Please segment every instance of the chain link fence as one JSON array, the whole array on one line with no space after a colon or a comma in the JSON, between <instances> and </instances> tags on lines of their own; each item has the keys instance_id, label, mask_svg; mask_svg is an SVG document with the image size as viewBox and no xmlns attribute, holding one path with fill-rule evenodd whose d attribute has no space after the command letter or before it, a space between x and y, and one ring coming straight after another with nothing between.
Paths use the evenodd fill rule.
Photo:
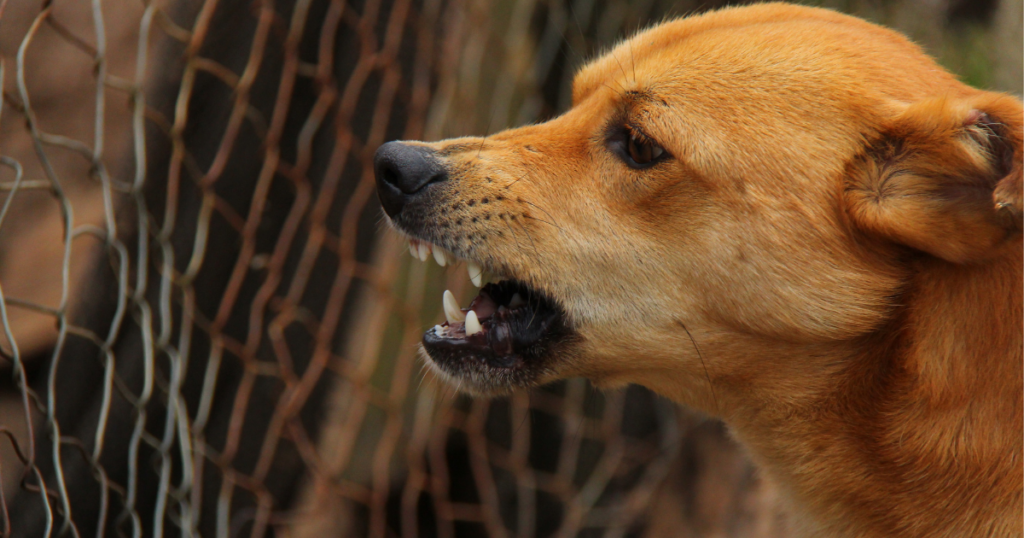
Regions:
<instances>
[{"instance_id":1,"label":"chain link fence","mask_svg":"<svg viewBox=\"0 0 1024 538\"><path fill-rule=\"evenodd\" d=\"M581 62L643 24L711 5L649 0L167 0L0 1L0 349L0 530L3 536L749 536L782 536L786 530L774 497L720 425L682 410L638 387L604 393L577 379L500 399L470 399L424 374L416 352L423 331L441 319L441 291L471 294L464 272L413 262L396 236L384 232L374 190L372 154L383 141L477 134L549 117L568 106L572 73Z\"/></svg>"}]
</instances>

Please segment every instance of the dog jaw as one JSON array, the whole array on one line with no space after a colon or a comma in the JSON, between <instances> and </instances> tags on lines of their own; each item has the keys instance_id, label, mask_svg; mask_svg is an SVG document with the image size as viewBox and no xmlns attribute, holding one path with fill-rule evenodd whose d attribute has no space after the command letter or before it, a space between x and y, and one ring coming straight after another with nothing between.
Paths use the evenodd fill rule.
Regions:
<instances>
[{"instance_id":1,"label":"dog jaw","mask_svg":"<svg viewBox=\"0 0 1024 538\"><path fill-rule=\"evenodd\" d=\"M431 364L479 392L499 392L569 376L585 376L606 387L635 382L726 419L768 474L787 490L797 522L808 536L932 536L1019 535L1021 531L1022 279L1020 219L1021 113L1020 101L964 87L898 34L828 11L769 3L670 22L640 33L588 65L576 77L573 108L552 121L488 136L422 144L443 161L449 180L432 185L407 215L393 221L404 232L530 287L559 307L567 332L517 372L478 365ZM640 132L663 148L665 157L647 168L631 166L621 156L621 129Z\"/></svg>"}]
</instances>

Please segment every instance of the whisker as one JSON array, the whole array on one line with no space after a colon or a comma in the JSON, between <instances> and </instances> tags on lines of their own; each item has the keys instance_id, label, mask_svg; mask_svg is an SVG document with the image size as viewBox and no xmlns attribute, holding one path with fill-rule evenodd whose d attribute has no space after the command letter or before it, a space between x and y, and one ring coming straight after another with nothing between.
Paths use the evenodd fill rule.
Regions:
<instances>
[{"instance_id":1,"label":"whisker","mask_svg":"<svg viewBox=\"0 0 1024 538\"><path fill-rule=\"evenodd\" d=\"M535 252L535 255L539 257L539 252L536 247L531 235L525 225L518 223L521 228L527 236L530 241L532 247Z\"/></svg>"},{"instance_id":2,"label":"whisker","mask_svg":"<svg viewBox=\"0 0 1024 538\"><path fill-rule=\"evenodd\" d=\"M537 299L536 305L533 306L531 310L533 311L532 315L530 319L527 323L527 326L530 326L536 318L537 311L539 310L540 305L540 301L541 300Z\"/></svg>"},{"instance_id":3,"label":"whisker","mask_svg":"<svg viewBox=\"0 0 1024 538\"><path fill-rule=\"evenodd\" d=\"M487 124L487 128L486 133L490 133L494 128L494 123L497 113L498 109L492 101L491 112ZM477 158L479 159L485 144L486 140L489 136L489 134L487 134L482 138L480 147L478 150Z\"/></svg>"},{"instance_id":4,"label":"whisker","mask_svg":"<svg viewBox=\"0 0 1024 538\"><path fill-rule=\"evenodd\" d=\"M622 87L620 83L619 87L620 86L618 90L615 89L603 82L601 82L601 85L604 86L610 90L620 95L624 95L626 92L625 88Z\"/></svg>"},{"instance_id":5,"label":"whisker","mask_svg":"<svg viewBox=\"0 0 1024 538\"><path fill-rule=\"evenodd\" d=\"M521 222L519 225L527 236L535 253L535 260L539 260L540 256L533 239L527 228ZM536 318L536 315L539 309L540 305L540 301L538 298L535 306L532 310L533 314L530 320L527 324L529 327Z\"/></svg>"},{"instance_id":6,"label":"whisker","mask_svg":"<svg viewBox=\"0 0 1024 538\"><path fill-rule=\"evenodd\" d=\"M619 66L622 73L624 77L628 77L628 75L625 70L623 65L616 55L612 55L612 56L616 61Z\"/></svg>"},{"instance_id":7,"label":"whisker","mask_svg":"<svg viewBox=\"0 0 1024 538\"><path fill-rule=\"evenodd\" d=\"M633 41L630 39L629 44L633 74L633 79L634 85L637 81L635 65L635 58L633 48Z\"/></svg>"},{"instance_id":8,"label":"whisker","mask_svg":"<svg viewBox=\"0 0 1024 538\"><path fill-rule=\"evenodd\" d=\"M523 218L539 221L552 226L560 230L561 231L565 231L561 229L561 228L554 224L548 221L527 215L523 215Z\"/></svg>"},{"instance_id":9,"label":"whisker","mask_svg":"<svg viewBox=\"0 0 1024 538\"><path fill-rule=\"evenodd\" d=\"M675 320L684 330L690 339L693 346L697 353L702 365L709 387L711 391L716 411L720 409L714 389L713 384L711 381L703 356L695 340L690 332L683 322L679 320Z\"/></svg>"},{"instance_id":10,"label":"whisker","mask_svg":"<svg viewBox=\"0 0 1024 538\"><path fill-rule=\"evenodd\" d=\"M479 159L482 153L482 148L483 150L486 140L486 138L490 135L484 135L486 136L482 137L480 146L478 149L478 153L476 157L478 159Z\"/></svg>"},{"instance_id":11,"label":"whisker","mask_svg":"<svg viewBox=\"0 0 1024 538\"><path fill-rule=\"evenodd\" d=\"M547 211L541 207L526 200L522 200L522 202L535 208L545 213L548 218L554 220L554 217ZM548 223L550 224L561 230L561 228L556 225L552 223ZM535 220L540 220L539 218Z\"/></svg>"},{"instance_id":12,"label":"whisker","mask_svg":"<svg viewBox=\"0 0 1024 538\"><path fill-rule=\"evenodd\" d=\"M517 435L519 431L528 419L529 417L529 407L528 405L527 413L524 414L524 418L516 429L513 434L513 437ZM511 401L510 404L511 406Z\"/></svg>"},{"instance_id":13,"label":"whisker","mask_svg":"<svg viewBox=\"0 0 1024 538\"><path fill-rule=\"evenodd\" d=\"M580 422L573 440L574 445L578 441L580 433L584 425L588 423L588 411L592 413L597 410L597 402L596 398L587 398L587 393L591 389L588 381L584 391L583 401L581 403Z\"/></svg>"},{"instance_id":14,"label":"whisker","mask_svg":"<svg viewBox=\"0 0 1024 538\"><path fill-rule=\"evenodd\" d=\"M503 221L509 229L516 243L518 249L521 255L525 257L525 253L524 253L516 235L513 228L512 228L507 219L503 218Z\"/></svg>"},{"instance_id":15,"label":"whisker","mask_svg":"<svg viewBox=\"0 0 1024 538\"><path fill-rule=\"evenodd\" d=\"M521 180L526 178L529 174L529 172L526 172L520 177L504 187L505 190L509 189L512 186Z\"/></svg>"},{"instance_id":16,"label":"whisker","mask_svg":"<svg viewBox=\"0 0 1024 538\"><path fill-rule=\"evenodd\" d=\"M525 253L523 252L522 247L515 232L513 228L507 219L502 219L510 231L515 241L521 256L526 257ZM540 304L538 302L533 309L534 315L527 324L528 325L532 324L532 323L535 318L536 313L539 308ZM535 254L537 251L534 245ZM532 243L532 236L531 238L530 238Z\"/></svg>"},{"instance_id":17,"label":"whisker","mask_svg":"<svg viewBox=\"0 0 1024 538\"><path fill-rule=\"evenodd\" d=\"M421 360L419 368L419 380L416 391L418 393L421 391L427 375L425 372L427 365L425 361Z\"/></svg>"},{"instance_id":18,"label":"whisker","mask_svg":"<svg viewBox=\"0 0 1024 538\"><path fill-rule=\"evenodd\" d=\"M579 34L584 40L585 44L586 35L583 30L572 2L568 2L568 6L569 10L577 27ZM582 60L584 57L574 48L566 35L563 35L563 40L577 57L578 60Z\"/></svg>"}]
</instances>

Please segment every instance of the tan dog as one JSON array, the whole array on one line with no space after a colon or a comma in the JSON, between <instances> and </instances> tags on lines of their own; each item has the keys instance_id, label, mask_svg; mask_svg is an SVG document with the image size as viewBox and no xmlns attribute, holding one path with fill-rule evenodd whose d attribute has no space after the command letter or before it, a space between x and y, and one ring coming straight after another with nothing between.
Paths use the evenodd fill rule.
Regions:
<instances>
[{"instance_id":1,"label":"tan dog","mask_svg":"<svg viewBox=\"0 0 1024 538\"><path fill-rule=\"evenodd\" d=\"M583 68L575 79L573 108L555 120L486 137L423 143L388 143L377 154L378 191L385 210L424 260L431 252L444 264L457 258L512 279L485 286L467 310L444 298L449 322L427 331L423 345L435 369L480 393L502 392L570 376L585 376L604 386L635 383L723 418L788 498L795 528L804 536L882 537L887 536L953 537L1022 535L1022 107L1018 99L965 87L899 34L832 11L768 3L669 22L640 33Z\"/></svg>"}]
</instances>

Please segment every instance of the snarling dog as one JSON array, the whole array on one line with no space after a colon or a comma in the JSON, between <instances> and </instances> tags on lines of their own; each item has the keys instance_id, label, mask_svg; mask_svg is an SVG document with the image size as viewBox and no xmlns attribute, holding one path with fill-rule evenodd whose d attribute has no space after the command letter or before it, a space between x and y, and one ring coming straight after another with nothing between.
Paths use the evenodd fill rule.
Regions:
<instances>
[{"instance_id":1,"label":"snarling dog","mask_svg":"<svg viewBox=\"0 0 1024 538\"><path fill-rule=\"evenodd\" d=\"M584 376L605 387L633 382L724 419L786 498L796 532L804 536L882 537L1021 536L1022 516L1022 105L1016 98L966 87L896 32L829 10L765 3L668 22L635 35L584 67L574 79L573 108L554 120L481 138L387 143L376 154L377 188L384 210L422 260L432 254L442 263L465 259L472 277L484 270L507 279L484 286L467 309L445 294L446 323L427 330L422 345L434 369L479 393L504 392L569 376Z\"/></svg>"}]
</instances>

